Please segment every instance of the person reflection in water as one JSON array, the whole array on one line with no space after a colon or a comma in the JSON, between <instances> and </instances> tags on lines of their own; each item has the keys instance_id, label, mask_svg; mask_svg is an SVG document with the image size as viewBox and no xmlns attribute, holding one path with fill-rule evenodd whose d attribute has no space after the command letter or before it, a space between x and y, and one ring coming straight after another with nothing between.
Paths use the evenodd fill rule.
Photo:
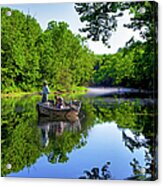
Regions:
<instances>
[{"instance_id":1,"label":"person reflection in water","mask_svg":"<svg viewBox=\"0 0 163 186\"><path fill-rule=\"evenodd\" d=\"M44 147L47 147L49 143L49 135L48 137L49 129L49 125L44 126L41 130L42 134L42 142Z\"/></svg>"},{"instance_id":2,"label":"person reflection in water","mask_svg":"<svg viewBox=\"0 0 163 186\"><path fill-rule=\"evenodd\" d=\"M65 123L62 121L60 121L56 127L56 136L61 136L63 134L65 126Z\"/></svg>"}]
</instances>

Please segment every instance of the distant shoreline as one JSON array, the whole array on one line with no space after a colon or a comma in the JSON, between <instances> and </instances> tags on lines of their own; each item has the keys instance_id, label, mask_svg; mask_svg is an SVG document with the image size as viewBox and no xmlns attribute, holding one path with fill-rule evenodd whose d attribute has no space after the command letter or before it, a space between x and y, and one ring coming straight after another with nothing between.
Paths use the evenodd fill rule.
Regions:
<instances>
[{"instance_id":1,"label":"distant shoreline","mask_svg":"<svg viewBox=\"0 0 163 186\"><path fill-rule=\"evenodd\" d=\"M73 87L72 89L68 90L52 90L50 93L50 95L54 94L58 95L71 94L83 94L87 93L89 97L90 96L95 96L118 95L137 93L138 94L154 94L157 92L146 90L141 90L133 88L115 87ZM40 95L41 90L40 92L20 92L6 93L1 93L1 97L4 98L15 97L19 97L29 95L29 96L36 95Z\"/></svg>"},{"instance_id":2,"label":"distant shoreline","mask_svg":"<svg viewBox=\"0 0 163 186\"><path fill-rule=\"evenodd\" d=\"M88 88L84 87L76 87L71 90L54 90L50 92L50 95L55 94L61 94L59 95L63 94L66 94L71 93L69 94L82 93L86 93L88 90ZM1 98L6 98L15 97L19 97L29 95L29 96L32 95L30 96L35 95L40 95L41 90L40 92L21 92L5 93L1 93Z\"/></svg>"}]
</instances>

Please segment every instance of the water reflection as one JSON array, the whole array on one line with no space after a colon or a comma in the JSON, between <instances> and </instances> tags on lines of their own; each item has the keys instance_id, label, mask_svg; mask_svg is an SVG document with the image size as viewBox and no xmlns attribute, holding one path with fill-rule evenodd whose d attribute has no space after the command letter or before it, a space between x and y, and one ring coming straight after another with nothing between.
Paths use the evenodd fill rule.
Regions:
<instances>
[{"instance_id":1,"label":"water reflection","mask_svg":"<svg viewBox=\"0 0 163 186\"><path fill-rule=\"evenodd\" d=\"M111 103L109 99L103 98L96 99L90 98L82 98L82 115L86 116L81 119L72 117L69 121L51 120L44 118L38 118L35 107L38 100L37 96L24 99L3 99L2 102L2 150L2 176L24 176L31 177L36 174L34 170L30 175L25 173L27 168L31 170L33 166L40 166L39 161L41 161L43 156L47 158L43 160L43 165L47 170L51 168L50 164L55 166L48 173L49 177L77 178L82 176L89 179L89 174L91 179L98 175L99 180L103 178L114 179L123 179L128 178L133 179L138 178L143 180L144 178L139 177L142 170L145 168L145 179L153 180L157 178L157 112L153 105L153 101L148 102L137 99L129 100L124 100L112 99ZM108 167L109 175L103 173L103 168L108 161L111 163ZM46 171L44 167L39 173L37 176L43 177ZM119 175L121 169L126 171L127 175ZM143 148L143 157L138 156L136 152L142 152ZM7 164L13 165L10 170L6 169ZM104 124L115 122L114 127ZM132 159L130 161L126 160L128 156ZM114 143L115 139L117 143L117 147ZM86 171L83 176L82 174L85 169ZM122 156L117 155L118 151ZM71 173L67 172L71 169ZM53 173L55 170L55 176Z\"/></svg>"},{"instance_id":2,"label":"water reflection","mask_svg":"<svg viewBox=\"0 0 163 186\"><path fill-rule=\"evenodd\" d=\"M85 172L84 170L84 176L79 177L79 179L95 179L106 180L111 179L111 173L109 169L110 163L111 162L106 162L106 163L101 169L96 167L92 168L91 171L86 170Z\"/></svg>"},{"instance_id":3,"label":"water reflection","mask_svg":"<svg viewBox=\"0 0 163 186\"><path fill-rule=\"evenodd\" d=\"M131 137L129 133L128 135L124 129L122 132L122 134L123 140L125 144L126 147L130 149L129 150L132 152L135 150L133 149L138 149L142 147L148 148L147 140L142 135L141 133L135 134L133 132Z\"/></svg>"},{"instance_id":4,"label":"water reflection","mask_svg":"<svg viewBox=\"0 0 163 186\"><path fill-rule=\"evenodd\" d=\"M78 117L72 119L74 120L63 120L51 119L47 117L39 117L38 122L38 126L41 130L42 138L42 143L44 147L47 147L49 143L49 136L53 137L57 137L63 135L64 132L71 132L75 133L76 132L80 132L81 128L80 118Z\"/></svg>"}]
</instances>

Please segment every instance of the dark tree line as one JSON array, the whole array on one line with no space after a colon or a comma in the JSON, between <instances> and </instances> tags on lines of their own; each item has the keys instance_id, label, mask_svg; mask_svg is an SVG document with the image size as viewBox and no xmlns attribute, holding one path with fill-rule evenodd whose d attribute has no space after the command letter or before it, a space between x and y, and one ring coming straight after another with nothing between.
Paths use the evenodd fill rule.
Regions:
<instances>
[{"instance_id":1,"label":"dark tree line","mask_svg":"<svg viewBox=\"0 0 163 186\"><path fill-rule=\"evenodd\" d=\"M157 75L157 63L153 58L155 57L153 53L148 51L149 47L149 45L145 42L144 44L138 41L133 43L129 46L127 46L121 49L115 54L101 55L99 55L96 62L93 83L97 85L98 86L119 86L130 87L146 89L152 89L150 90L156 89Z\"/></svg>"}]
</instances>

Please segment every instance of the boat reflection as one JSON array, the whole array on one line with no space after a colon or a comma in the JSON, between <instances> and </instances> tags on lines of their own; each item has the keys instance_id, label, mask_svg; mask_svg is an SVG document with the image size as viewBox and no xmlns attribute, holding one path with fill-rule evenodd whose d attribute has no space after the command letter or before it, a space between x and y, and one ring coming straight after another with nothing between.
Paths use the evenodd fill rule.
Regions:
<instances>
[{"instance_id":1,"label":"boat reflection","mask_svg":"<svg viewBox=\"0 0 163 186\"><path fill-rule=\"evenodd\" d=\"M45 147L47 147L49 143L49 137L52 136L59 137L57 136L62 136L64 132L73 132L71 133L79 132L81 129L81 125L79 117L72 118L68 120L59 120L59 118L51 119L47 117L39 117L38 120L38 126L41 130L42 138L42 145Z\"/></svg>"}]
</instances>

